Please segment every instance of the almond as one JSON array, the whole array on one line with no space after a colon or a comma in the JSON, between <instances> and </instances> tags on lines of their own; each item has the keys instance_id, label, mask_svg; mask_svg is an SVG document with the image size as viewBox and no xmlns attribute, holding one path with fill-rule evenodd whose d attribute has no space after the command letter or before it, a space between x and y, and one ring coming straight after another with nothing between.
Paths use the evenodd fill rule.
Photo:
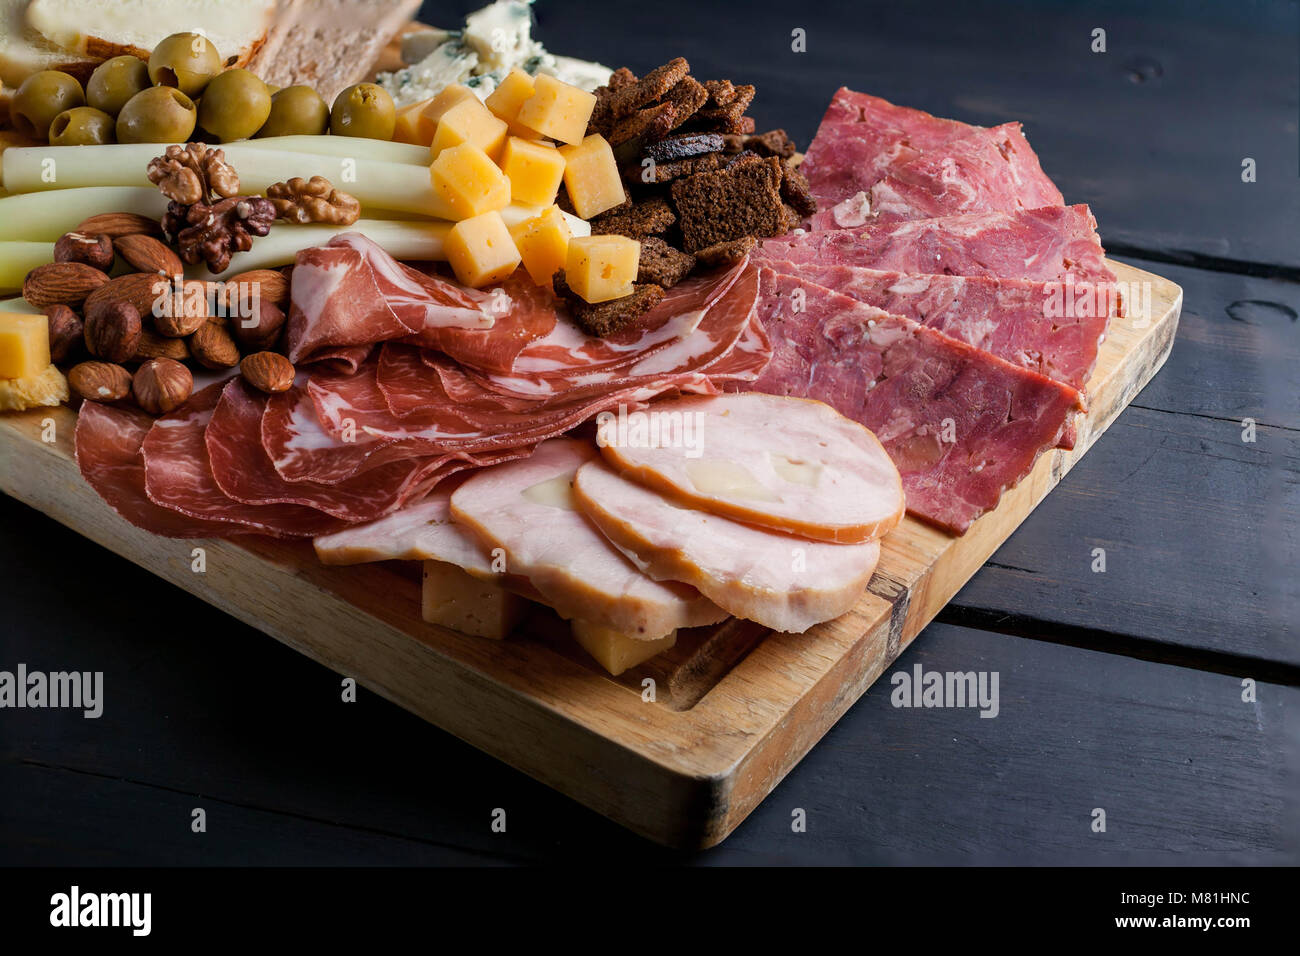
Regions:
<instances>
[{"instance_id":1,"label":"almond","mask_svg":"<svg viewBox=\"0 0 1300 956\"><path fill-rule=\"evenodd\" d=\"M290 290L289 280L279 271L267 269L249 271L233 276L224 283L223 298L230 316L236 314L236 308L241 300L248 301L255 295L263 302L269 302L282 308L288 305Z\"/></svg>"},{"instance_id":2,"label":"almond","mask_svg":"<svg viewBox=\"0 0 1300 956\"><path fill-rule=\"evenodd\" d=\"M215 370L233 367L240 362L240 353L236 342L223 324L207 320L189 337L188 342L192 356L204 367Z\"/></svg>"},{"instance_id":3,"label":"almond","mask_svg":"<svg viewBox=\"0 0 1300 956\"><path fill-rule=\"evenodd\" d=\"M292 386L295 375L295 368L286 357L276 352L263 351L246 356L240 363L240 372L244 379L255 388L265 393L277 393L286 391Z\"/></svg>"},{"instance_id":4,"label":"almond","mask_svg":"<svg viewBox=\"0 0 1300 956\"><path fill-rule=\"evenodd\" d=\"M131 360L139 362L152 358L164 357L179 361L186 361L190 356L188 345L183 338L176 338L166 337L150 330L143 330L134 354Z\"/></svg>"},{"instance_id":5,"label":"almond","mask_svg":"<svg viewBox=\"0 0 1300 956\"><path fill-rule=\"evenodd\" d=\"M157 236L162 236L161 224L156 220L136 214L123 212L115 212L92 216L85 220L72 231L92 235L105 235L112 239L123 236L139 234Z\"/></svg>"},{"instance_id":6,"label":"almond","mask_svg":"<svg viewBox=\"0 0 1300 956\"><path fill-rule=\"evenodd\" d=\"M183 265L179 257L174 251L161 241L148 235L132 234L114 239L112 243L115 253L138 271L172 277L183 273Z\"/></svg>"},{"instance_id":7,"label":"almond","mask_svg":"<svg viewBox=\"0 0 1300 956\"><path fill-rule=\"evenodd\" d=\"M147 273L130 273L110 280L86 297L84 305L87 312L97 309L118 301L130 302L144 318L155 314L155 307L164 308L166 298L170 295L171 285L168 281L156 275Z\"/></svg>"},{"instance_id":8,"label":"almond","mask_svg":"<svg viewBox=\"0 0 1300 956\"><path fill-rule=\"evenodd\" d=\"M95 401L108 402L121 400L130 393L132 381L131 373L117 364L98 361L87 361L74 366L68 373L68 383L72 390L83 399Z\"/></svg>"},{"instance_id":9,"label":"almond","mask_svg":"<svg viewBox=\"0 0 1300 956\"><path fill-rule=\"evenodd\" d=\"M198 330L210 319L209 290L207 284L199 280L184 280L180 288L180 294L169 294L167 298L159 301L153 312L154 327L162 335L179 338L190 335ZM174 284L169 284L169 288L174 290Z\"/></svg>"},{"instance_id":10,"label":"almond","mask_svg":"<svg viewBox=\"0 0 1300 956\"><path fill-rule=\"evenodd\" d=\"M55 305L80 306L91 293L108 283L108 277L101 271L83 263L73 262L60 262L40 266L28 272L23 285L23 296L32 306L41 309Z\"/></svg>"}]
</instances>

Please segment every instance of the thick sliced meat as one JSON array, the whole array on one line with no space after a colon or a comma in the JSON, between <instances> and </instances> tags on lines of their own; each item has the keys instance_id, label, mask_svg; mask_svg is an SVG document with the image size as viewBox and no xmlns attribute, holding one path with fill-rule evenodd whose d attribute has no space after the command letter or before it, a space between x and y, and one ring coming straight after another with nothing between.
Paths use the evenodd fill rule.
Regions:
<instances>
[{"instance_id":1,"label":"thick sliced meat","mask_svg":"<svg viewBox=\"0 0 1300 956\"><path fill-rule=\"evenodd\" d=\"M969 134L975 128L957 121L938 118L919 110L898 106L876 97L842 88L836 92L810 145L800 170L808 179L812 194L822 209L826 210L856 194L865 194L894 167L905 165L922 153Z\"/></svg>"},{"instance_id":2,"label":"thick sliced meat","mask_svg":"<svg viewBox=\"0 0 1300 956\"><path fill-rule=\"evenodd\" d=\"M882 445L870 431L819 401L806 401L750 392L658 402L639 419L598 424L602 455L621 473L693 507L779 531L828 542L859 543L886 534L903 517L904 501L899 474Z\"/></svg>"},{"instance_id":3,"label":"thick sliced meat","mask_svg":"<svg viewBox=\"0 0 1300 956\"><path fill-rule=\"evenodd\" d=\"M442 479L468 466L467 462L450 455L395 461L352 479L334 484L285 481L275 470L260 441L262 417L269 397L252 389L237 377L227 383L205 432L205 443L214 479L223 494L245 504L301 504L348 521L370 521L420 497Z\"/></svg>"},{"instance_id":4,"label":"thick sliced meat","mask_svg":"<svg viewBox=\"0 0 1300 956\"><path fill-rule=\"evenodd\" d=\"M219 536L232 533L230 526L223 522L194 518L154 504L146 494L144 460L140 450L154 422L153 418L139 409L104 405L87 401L78 412L74 443L76 459L83 478L116 512L133 525L155 534L178 538Z\"/></svg>"},{"instance_id":5,"label":"thick sliced meat","mask_svg":"<svg viewBox=\"0 0 1300 956\"><path fill-rule=\"evenodd\" d=\"M569 439L558 439L542 444L531 458L476 473L450 496L453 519L475 531L487 546L505 549L508 573L526 576L546 603L567 619L580 619L640 639L655 640L678 628L717 623L727 614L688 585L655 582L645 575L608 542L574 504L570 485L578 468L598 454L590 445Z\"/></svg>"},{"instance_id":6,"label":"thick sliced meat","mask_svg":"<svg viewBox=\"0 0 1300 956\"><path fill-rule=\"evenodd\" d=\"M795 395L822 400L876 433L901 473L910 513L960 534L982 513L995 507L1003 491L1025 477L1041 452L1061 443L1081 399L1074 389L1026 370L900 316L895 316L802 279L763 269L761 314L774 351L772 361L753 388L778 395Z\"/></svg>"},{"instance_id":7,"label":"thick sliced meat","mask_svg":"<svg viewBox=\"0 0 1300 956\"><path fill-rule=\"evenodd\" d=\"M342 529L347 523L315 509L294 504L250 505L234 501L221 491L212 474L205 441L205 431L220 398L225 383L217 382L194 394L182 407L157 419L141 446L145 467L145 489L149 499L158 505L191 517L233 526L255 533L286 537L319 535Z\"/></svg>"},{"instance_id":8,"label":"thick sliced meat","mask_svg":"<svg viewBox=\"0 0 1300 956\"><path fill-rule=\"evenodd\" d=\"M1118 301L1114 286L1103 284L1045 282L1015 279L937 275L915 275L846 266L772 260L769 264L774 271L804 279L896 315L901 315L1016 364L1082 390L1094 366L1100 342Z\"/></svg>"},{"instance_id":9,"label":"thick sliced meat","mask_svg":"<svg viewBox=\"0 0 1300 956\"><path fill-rule=\"evenodd\" d=\"M291 285L291 304L286 333L287 356L295 363L312 361L317 354L328 349L332 358L339 347L358 347L420 333L427 328L453 327L468 329L492 328L495 319L488 309L489 296L416 271L398 262L365 236L350 232L334 238L328 245L302 250L296 258Z\"/></svg>"},{"instance_id":10,"label":"thick sliced meat","mask_svg":"<svg viewBox=\"0 0 1300 956\"><path fill-rule=\"evenodd\" d=\"M784 632L803 632L815 624L838 617L852 608L866 588L880 556L878 540L857 544L831 544L775 533L699 510L684 507L637 483L622 477L601 461L590 461L577 471L573 492L580 507L608 539L653 579L689 583L729 613Z\"/></svg>"},{"instance_id":11,"label":"thick sliced meat","mask_svg":"<svg viewBox=\"0 0 1300 956\"><path fill-rule=\"evenodd\" d=\"M812 229L830 229L852 227L874 222L910 220L989 211L1012 211L1064 204L1060 191L1044 174L1018 123L1010 123L991 129L973 128L969 135L945 143L941 148L923 153L894 169L869 190L820 211L812 219Z\"/></svg>"},{"instance_id":12,"label":"thick sliced meat","mask_svg":"<svg viewBox=\"0 0 1300 956\"><path fill-rule=\"evenodd\" d=\"M1072 281L1114 284L1116 278L1106 265L1104 252L1095 230L1096 223L1087 205L1049 207L1013 213L983 213L816 232L765 241L754 256L761 264L780 259L802 263L845 265L904 273L1002 277L1054 282Z\"/></svg>"}]
</instances>

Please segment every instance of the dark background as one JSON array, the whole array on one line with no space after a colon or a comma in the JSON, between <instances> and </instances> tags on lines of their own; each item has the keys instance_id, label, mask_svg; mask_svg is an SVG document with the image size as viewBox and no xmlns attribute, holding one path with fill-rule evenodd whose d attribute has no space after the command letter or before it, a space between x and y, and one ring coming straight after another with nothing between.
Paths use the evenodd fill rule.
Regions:
<instances>
[{"instance_id":1,"label":"dark background","mask_svg":"<svg viewBox=\"0 0 1300 956\"><path fill-rule=\"evenodd\" d=\"M99 721L62 711L0 711L0 864L396 864L672 860L708 863L826 862L1293 863L1300 859L1300 643L1296 637L1300 450L1300 186L1297 3L861 3L586 3L540 0L538 36L555 51L643 71L683 54L697 75L755 83L758 128L783 126L805 147L833 91L841 84L984 126L1018 119L1068 201L1091 203L1111 255L1174 279L1187 294L1178 339L1167 367L893 668L999 671L1002 714L988 721L972 711L893 709L884 676L726 843L707 853L684 857L652 846L367 692L343 706L337 676L9 499L0 499L0 668L104 670L107 702ZM425 4L424 21L451 26L479 3ZM491 808L508 808L509 834L490 832ZM190 833L190 810L206 808L208 833ZM794 807L807 810L808 833L789 831ZM1107 549L1107 573L1091 573L1092 548ZM1107 810L1107 833L1090 832L1092 808ZM1106 29L1107 53L1090 52L1092 29ZM807 53L790 52L792 29L807 31ZM1242 678L1256 680L1257 703L1242 703ZM1243 158L1257 161L1257 182L1241 182ZM1241 442L1244 418L1257 421L1257 442Z\"/></svg>"}]
</instances>

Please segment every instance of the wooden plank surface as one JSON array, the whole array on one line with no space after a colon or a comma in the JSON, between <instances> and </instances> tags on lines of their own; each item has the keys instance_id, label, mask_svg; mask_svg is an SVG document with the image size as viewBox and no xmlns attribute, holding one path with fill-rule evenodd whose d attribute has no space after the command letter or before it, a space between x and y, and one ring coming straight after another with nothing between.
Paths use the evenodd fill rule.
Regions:
<instances>
[{"instance_id":1,"label":"wooden plank surface","mask_svg":"<svg viewBox=\"0 0 1300 956\"><path fill-rule=\"evenodd\" d=\"M697 681L691 659L677 659L675 672L660 673L666 698L647 707L639 692L643 671L609 682L572 650L566 654L544 639L489 643L427 626L419 619L418 588L383 565L322 568L306 544L205 542L205 571L195 574L190 563L194 542L157 539L114 516L82 481L70 456L73 416L67 409L45 410L0 419L0 487L62 522L429 720L653 839L676 846L708 846L722 839L757 805L1041 500L1158 369L1171 347L1181 301L1179 288L1158 277L1116 264L1120 280L1150 290L1153 313L1112 322L1089 386L1090 410L1079 422L1076 449L1045 454L1029 476L959 539L907 519L883 543L881 563L864 598L848 615L801 635L771 635L754 644L755 630L742 624L723 625L721 644L739 640L748 651L732 670ZM45 421L56 424L53 444L38 440ZM709 637L702 656L713 657L715 639Z\"/></svg>"},{"instance_id":2,"label":"wooden plank surface","mask_svg":"<svg viewBox=\"0 0 1300 956\"><path fill-rule=\"evenodd\" d=\"M1300 76L1295 65L1300 7L1291 2L1189 3L1184 0L1149 0L1137 5L1116 0L1079 4L971 0L963 3L807 4L797 7L760 2L747 5L744 18L726 4L642 5L620 10L617 30L578 0L552 0L538 5L539 36L565 51L644 71L677 54L687 57L697 74L754 83L759 91L751 111L761 126L784 126L799 143L807 144L834 90L842 84L944 116L984 125L1020 120L1045 169L1070 201L1092 204L1109 251L1122 256L1139 249L1164 260L1300 277L1300 247L1293 225L1300 220ZM443 21L473 6L472 1L450 9L427 3L422 16ZM1107 53L1092 53L1092 34L1099 27L1107 33ZM1256 182L1242 183L1242 160L1256 160ZM791 51L794 29L805 31L806 53Z\"/></svg>"}]
</instances>

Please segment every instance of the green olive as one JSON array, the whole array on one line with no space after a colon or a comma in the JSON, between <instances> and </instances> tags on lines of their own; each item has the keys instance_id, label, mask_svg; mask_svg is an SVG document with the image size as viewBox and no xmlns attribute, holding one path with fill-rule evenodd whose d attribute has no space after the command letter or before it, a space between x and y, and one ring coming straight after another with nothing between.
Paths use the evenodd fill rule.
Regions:
<instances>
[{"instance_id":1,"label":"green olive","mask_svg":"<svg viewBox=\"0 0 1300 956\"><path fill-rule=\"evenodd\" d=\"M272 100L263 81L245 69L230 69L213 78L206 88L198 106L198 123L201 128L225 142L252 137L266 121L272 109Z\"/></svg>"},{"instance_id":2,"label":"green olive","mask_svg":"<svg viewBox=\"0 0 1300 956\"><path fill-rule=\"evenodd\" d=\"M115 141L115 119L104 111L89 107L77 107L60 113L51 124L49 134L51 145L59 146L76 145L97 145L110 144Z\"/></svg>"},{"instance_id":3,"label":"green olive","mask_svg":"<svg viewBox=\"0 0 1300 956\"><path fill-rule=\"evenodd\" d=\"M119 143L185 143L191 136L195 127L197 111L191 99L179 90L167 87L152 87L137 94L125 104L117 118L116 135Z\"/></svg>"},{"instance_id":4,"label":"green olive","mask_svg":"<svg viewBox=\"0 0 1300 956\"><path fill-rule=\"evenodd\" d=\"M272 94L270 115L256 135L262 137L309 134L318 135L328 131L330 120L330 111L328 106L315 90L307 86L292 86Z\"/></svg>"},{"instance_id":5,"label":"green olive","mask_svg":"<svg viewBox=\"0 0 1300 956\"><path fill-rule=\"evenodd\" d=\"M396 112L394 103L388 92L378 85L370 83L359 83L340 92L332 106L330 128L334 135L362 137L391 141L395 130Z\"/></svg>"},{"instance_id":6,"label":"green olive","mask_svg":"<svg viewBox=\"0 0 1300 956\"><path fill-rule=\"evenodd\" d=\"M85 104L84 93L80 84L74 77L64 72L51 70L33 73L19 86L10 105L11 122L17 131L27 137L45 140L48 136L50 125L56 116L65 111Z\"/></svg>"},{"instance_id":7,"label":"green olive","mask_svg":"<svg viewBox=\"0 0 1300 956\"><path fill-rule=\"evenodd\" d=\"M88 105L116 117L128 100L151 85L148 67L144 61L134 55L120 55L104 61L95 69L86 85L86 97Z\"/></svg>"},{"instance_id":8,"label":"green olive","mask_svg":"<svg viewBox=\"0 0 1300 956\"><path fill-rule=\"evenodd\" d=\"M176 88L189 97L194 97L201 93L212 78L222 71L222 61L216 49L206 37L195 33L176 33L160 41L149 58L148 71L151 82L156 85Z\"/></svg>"}]
</instances>

